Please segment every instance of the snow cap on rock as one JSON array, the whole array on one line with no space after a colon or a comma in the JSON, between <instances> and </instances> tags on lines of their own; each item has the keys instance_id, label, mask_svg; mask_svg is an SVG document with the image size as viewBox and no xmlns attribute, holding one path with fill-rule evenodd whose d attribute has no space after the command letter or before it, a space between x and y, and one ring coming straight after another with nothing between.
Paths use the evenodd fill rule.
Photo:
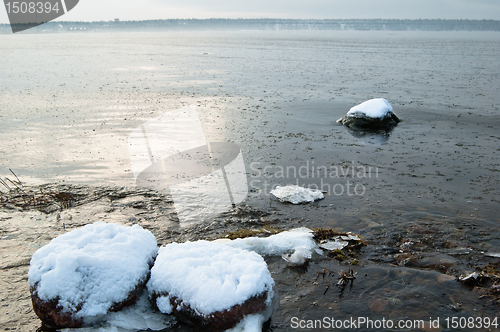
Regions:
<instances>
[{"instance_id":1,"label":"snow cap on rock","mask_svg":"<svg viewBox=\"0 0 500 332\"><path fill-rule=\"evenodd\" d=\"M71 231L55 238L48 244L37 250L32 257L28 274L29 285L41 300L46 301L57 299L64 312L72 312L79 318L106 314L109 309L115 304L126 300L131 292L148 277L150 267L158 250L157 243L153 234L137 225L131 227L110 223L97 222Z\"/></svg>"},{"instance_id":2,"label":"snow cap on rock","mask_svg":"<svg viewBox=\"0 0 500 332\"><path fill-rule=\"evenodd\" d=\"M375 99L371 99L364 102L351 108L347 114L348 117L353 117L360 118L358 117L372 118L376 118L381 119L393 113L393 108L391 104L387 100L383 98L377 98Z\"/></svg>"}]
</instances>

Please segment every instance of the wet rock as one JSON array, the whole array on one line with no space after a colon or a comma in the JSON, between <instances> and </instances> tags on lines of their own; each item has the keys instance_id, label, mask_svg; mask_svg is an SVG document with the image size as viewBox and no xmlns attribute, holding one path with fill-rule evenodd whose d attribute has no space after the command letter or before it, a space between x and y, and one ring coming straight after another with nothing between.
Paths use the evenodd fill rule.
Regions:
<instances>
[{"instance_id":1,"label":"wet rock","mask_svg":"<svg viewBox=\"0 0 500 332\"><path fill-rule=\"evenodd\" d=\"M151 297L153 305L157 300L160 297L168 297L170 302L173 309L171 313L180 321L191 326L197 330L213 332L218 331L224 331L234 327L245 317L249 315L265 311L268 305L266 304L267 292L266 292L258 296L251 298L239 305L235 305L226 310L214 312L209 315L204 315L188 306L179 298L173 297L169 297L167 293L159 294L155 294Z\"/></svg>"},{"instance_id":2,"label":"wet rock","mask_svg":"<svg viewBox=\"0 0 500 332\"><path fill-rule=\"evenodd\" d=\"M457 263L457 259L451 256L443 254L434 254L436 255L425 256L427 257L416 259L410 259L407 265L408 266L422 268L427 268L443 272L446 272L449 268Z\"/></svg>"},{"instance_id":3,"label":"wet rock","mask_svg":"<svg viewBox=\"0 0 500 332\"><path fill-rule=\"evenodd\" d=\"M31 293L31 298L34 312L40 319L46 327L53 328L78 328L84 326L84 317L79 317L73 312L65 312L63 307L59 305L60 297L49 301L42 300L38 295L35 287L30 289ZM135 288L128 296L125 300L114 304L109 308L109 312L117 312L135 303L145 286L146 280L145 280L138 284Z\"/></svg>"},{"instance_id":4,"label":"wet rock","mask_svg":"<svg viewBox=\"0 0 500 332\"><path fill-rule=\"evenodd\" d=\"M442 274L437 277L438 284L439 283L443 283L451 281L455 281L457 279L453 276L445 274Z\"/></svg>"},{"instance_id":5,"label":"wet rock","mask_svg":"<svg viewBox=\"0 0 500 332\"><path fill-rule=\"evenodd\" d=\"M377 298L379 299L374 299L369 301L368 304L368 306L372 312L379 313L383 312L386 308L389 302L385 299L383 299Z\"/></svg>"}]
</instances>

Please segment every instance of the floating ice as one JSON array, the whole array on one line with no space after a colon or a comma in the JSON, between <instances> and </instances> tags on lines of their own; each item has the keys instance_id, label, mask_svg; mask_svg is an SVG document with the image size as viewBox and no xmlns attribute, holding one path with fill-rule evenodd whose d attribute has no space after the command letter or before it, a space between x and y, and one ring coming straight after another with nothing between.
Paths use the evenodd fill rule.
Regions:
<instances>
[{"instance_id":1,"label":"floating ice","mask_svg":"<svg viewBox=\"0 0 500 332\"><path fill-rule=\"evenodd\" d=\"M339 240L338 239L336 240L330 240L322 241L319 246L320 246L320 248L332 251L337 250L343 249L344 247L348 245L348 242Z\"/></svg>"},{"instance_id":2,"label":"floating ice","mask_svg":"<svg viewBox=\"0 0 500 332\"><path fill-rule=\"evenodd\" d=\"M393 109L390 103L386 99L382 98L376 98L364 102L351 108L347 114L348 117L363 118L373 118L382 119L387 116L393 113Z\"/></svg>"},{"instance_id":3,"label":"floating ice","mask_svg":"<svg viewBox=\"0 0 500 332\"><path fill-rule=\"evenodd\" d=\"M276 189L272 190L271 194L278 198L282 202L289 202L293 204L298 204L308 202L313 202L316 200L323 199L324 197L323 193L319 190L311 189L302 187L295 185L290 185L286 186L277 186Z\"/></svg>"},{"instance_id":4,"label":"floating ice","mask_svg":"<svg viewBox=\"0 0 500 332\"><path fill-rule=\"evenodd\" d=\"M360 241L361 239L358 235L347 233L348 234L337 236L337 237L326 240L324 240L320 242L319 247L323 249L332 251L336 250L340 250L349 245L349 241Z\"/></svg>"},{"instance_id":5,"label":"floating ice","mask_svg":"<svg viewBox=\"0 0 500 332\"><path fill-rule=\"evenodd\" d=\"M149 269L158 250L155 237L148 231L137 225L128 227L116 224L97 222L72 231L53 239L50 243L36 251L31 260L28 275L29 284L32 289L36 289L37 295L40 299L46 302L58 298L58 304L67 312L74 312L75 318L81 318L106 314L112 305L126 300L131 292L142 282L146 279L149 273Z\"/></svg>"},{"instance_id":6,"label":"floating ice","mask_svg":"<svg viewBox=\"0 0 500 332\"><path fill-rule=\"evenodd\" d=\"M348 241L359 241L362 239L357 235L349 233L345 234L347 235L343 235L339 237L341 240Z\"/></svg>"},{"instance_id":7,"label":"floating ice","mask_svg":"<svg viewBox=\"0 0 500 332\"><path fill-rule=\"evenodd\" d=\"M274 282L265 262L261 256L253 252L231 247L224 244L204 241L197 242L173 243L160 248L155 264L151 271L151 278L147 285L150 294L164 294L168 292L168 296L158 296L156 303L160 311L164 313L171 313L173 308L170 303L170 298L175 297L182 300L183 304L188 306L193 310L203 315L226 310L244 302L256 295L268 292L266 304L270 305L274 294L273 288Z\"/></svg>"}]
</instances>

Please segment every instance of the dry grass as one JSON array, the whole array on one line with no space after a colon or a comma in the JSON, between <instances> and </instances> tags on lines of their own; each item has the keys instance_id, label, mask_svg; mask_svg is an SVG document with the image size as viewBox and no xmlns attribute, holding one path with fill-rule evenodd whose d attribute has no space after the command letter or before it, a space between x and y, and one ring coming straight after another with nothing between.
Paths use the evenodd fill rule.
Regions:
<instances>
[{"instance_id":1,"label":"dry grass","mask_svg":"<svg viewBox=\"0 0 500 332\"><path fill-rule=\"evenodd\" d=\"M12 209L19 208L23 210L34 209L38 209L45 212L49 207L52 208L56 207L60 210L70 207L74 199L72 194L61 192L44 192L41 188L37 188L37 190L26 188L13 171L10 168L9 170L14 176L15 180L7 177L0 178L0 207Z\"/></svg>"},{"instance_id":2,"label":"dry grass","mask_svg":"<svg viewBox=\"0 0 500 332\"><path fill-rule=\"evenodd\" d=\"M347 233L334 230L330 228L314 228L310 230L312 230L314 234L314 238L316 241L327 240L337 236L347 235Z\"/></svg>"},{"instance_id":3,"label":"dry grass","mask_svg":"<svg viewBox=\"0 0 500 332\"><path fill-rule=\"evenodd\" d=\"M265 226L265 227L258 229L241 229L234 231L228 232L222 235L221 238L223 238L233 240L239 238L243 238L257 236L268 236L282 232L284 230L270 226Z\"/></svg>"}]
</instances>

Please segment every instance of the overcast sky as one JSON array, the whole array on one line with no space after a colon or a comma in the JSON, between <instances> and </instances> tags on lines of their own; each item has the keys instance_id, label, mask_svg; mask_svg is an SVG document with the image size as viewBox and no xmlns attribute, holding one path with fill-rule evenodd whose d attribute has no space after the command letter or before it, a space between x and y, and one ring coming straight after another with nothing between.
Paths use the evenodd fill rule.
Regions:
<instances>
[{"instance_id":1,"label":"overcast sky","mask_svg":"<svg viewBox=\"0 0 500 332\"><path fill-rule=\"evenodd\" d=\"M317 19L341 18L367 18L432 19L436 18L451 19L493 19L500 20L500 0L245 0L80 0L77 6L68 13L57 20L66 21L90 21L111 20L115 18L122 20L137 20L179 18L311 18ZM8 23L6 9L0 9L0 23Z\"/></svg>"}]
</instances>

